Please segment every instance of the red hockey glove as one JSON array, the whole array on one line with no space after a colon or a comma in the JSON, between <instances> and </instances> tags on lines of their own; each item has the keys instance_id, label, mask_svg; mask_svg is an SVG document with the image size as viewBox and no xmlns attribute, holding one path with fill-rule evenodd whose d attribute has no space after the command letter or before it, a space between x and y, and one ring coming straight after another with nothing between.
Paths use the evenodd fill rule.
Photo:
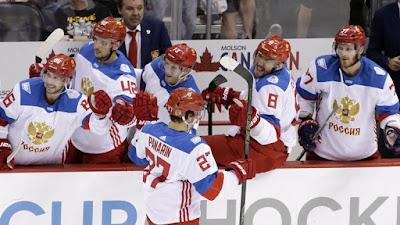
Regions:
<instances>
[{"instance_id":1,"label":"red hockey glove","mask_svg":"<svg viewBox=\"0 0 400 225\"><path fill-rule=\"evenodd\" d=\"M395 155L400 155L400 127L396 124L392 124L390 125L386 125L385 132L384 131L385 140L384 138L386 147L390 150L392 150Z\"/></svg>"},{"instance_id":2,"label":"red hockey glove","mask_svg":"<svg viewBox=\"0 0 400 225\"><path fill-rule=\"evenodd\" d=\"M313 138L319 127L316 121L312 119L304 119L300 124L298 130L299 139L299 143L304 149L305 150L310 152L315 150L316 149L316 145L315 141L319 141L320 143L321 139L318 135L317 140L313 140Z\"/></svg>"},{"instance_id":3,"label":"red hockey glove","mask_svg":"<svg viewBox=\"0 0 400 225\"><path fill-rule=\"evenodd\" d=\"M216 88L213 92L209 92L207 88L203 90L201 96L202 94L203 99L209 102L213 103L217 103L222 104L226 107L227 107L232 104L233 104L233 99L235 98L239 98L240 94L240 92L235 92L232 88L228 88L224 87L223 88L219 87L216 87Z\"/></svg>"},{"instance_id":4,"label":"red hockey glove","mask_svg":"<svg viewBox=\"0 0 400 225\"><path fill-rule=\"evenodd\" d=\"M230 168L234 170L239 180L239 184L242 184L244 180L253 179L251 178L255 177L256 171L256 165L255 161L249 158L247 159L239 159L227 165L227 168Z\"/></svg>"},{"instance_id":5,"label":"red hockey glove","mask_svg":"<svg viewBox=\"0 0 400 225\"><path fill-rule=\"evenodd\" d=\"M40 77L41 75L41 71L45 70L44 69L44 65L40 63L34 63L33 65L32 63L29 69L29 78Z\"/></svg>"},{"instance_id":6,"label":"red hockey glove","mask_svg":"<svg viewBox=\"0 0 400 225\"><path fill-rule=\"evenodd\" d=\"M123 99L116 99L118 100L114 107L113 106L111 118L116 122L121 125L126 125L133 121L134 117L133 108L131 104L127 101ZM121 100L124 103L119 103L117 102Z\"/></svg>"},{"instance_id":7,"label":"red hockey glove","mask_svg":"<svg viewBox=\"0 0 400 225\"><path fill-rule=\"evenodd\" d=\"M106 92L102 90L100 90L91 94L88 98L88 100L90 107L95 114L102 115L106 115L109 111L112 106L112 102L110 98Z\"/></svg>"},{"instance_id":8,"label":"red hockey glove","mask_svg":"<svg viewBox=\"0 0 400 225\"><path fill-rule=\"evenodd\" d=\"M241 127L242 131L246 131L247 111L247 103L244 99L239 101L243 104L232 104L229 110L229 118L231 123ZM254 107L252 105L252 112L251 116L250 129L254 128L260 121L260 114L258 110Z\"/></svg>"},{"instance_id":9,"label":"red hockey glove","mask_svg":"<svg viewBox=\"0 0 400 225\"><path fill-rule=\"evenodd\" d=\"M132 101L133 108L134 114L138 120L151 121L158 120L158 110L157 99L156 97L150 98L149 94L146 92L141 91L141 92L137 94L135 98Z\"/></svg>"},{"instance_id":10,"label":"red hockey glove","mask_svg":"<svg viewBox=\"0 0 400 225\"><path fill-rule=\"evenodd\" d=\"M12 169L8 167L7 162L7 157L11 154L12 150L10 142L6 139L0 139L0 170L7 170ZM13 168L14 166L14 158L10 163Z\"/></svg>"}]
</instances>

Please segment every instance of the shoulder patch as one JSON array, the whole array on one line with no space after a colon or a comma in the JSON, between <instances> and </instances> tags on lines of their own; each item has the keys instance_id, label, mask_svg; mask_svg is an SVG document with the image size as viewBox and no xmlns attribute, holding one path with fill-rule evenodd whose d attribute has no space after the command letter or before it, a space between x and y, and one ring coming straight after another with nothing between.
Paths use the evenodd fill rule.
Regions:
<instances>
[{"instance_id":1,"label":"shoulder patch","mask_svg":"<svg viewBox=\"0 0 400 225\"><path fill-rule=\"evenodd\" d=\"M318 59L317 62L318 66L319 66L325 69L326 71L327 69L327 67L326 62L324 58L320 58L322 59Z\"/></svg>"},{"instance_id":2,"label":"shoulder patch","mask_svg":"<svg viewBox=\"0 0 400 225\"><path fill-rule=\"evenodd\" d=\"M80 96L79 92L76 91L71 89L67 89L66 92L69 98L71 99L75 99L79 97Z\"/></svg>"},{"instance_id":3,"label":"shoulder patch","mask_svg":"<svg viewBox=\"0 0 400 225\"><path fill-rule=\"evenodd\" d=\"M22 89L30 94L31 94L30 83L29 82L25 82L21 84Z\"/></svg>"},{"instance_id":4,"label":"shoulder patch","mask_svg":"<svg viewBox=\"0 0 400 225\"><path fill-rule=\"evenodd\" d=\"M201 138L198 136L196 136L190 139L190 140L193 144L197 144L197 143L201 142Z\"/></svg>"},{"instance_id":5,"label":"shoulder patch","mask_svg":"<svg viewBox=\"0 0 400 225\"><path fill-rule=\"evenodd\" d=\"M120 70L126 73L131 73L131 70L127 64L121 64L120 66Z\"/></svg>"},{"instance_id":6,"label":"shoulder patch","mask_svg":"<svg viewBox=\"0 0 400 225\"><path fill-rule=\"evenodd\" d=\"M374 69L377 75L385 75L386 73L382 68L378 67L374 67Z\"/></svg>"},{"instance_id":7,"label":"shoulder patch","mask_svg":"<svg viewBox=\"0 0 400 225\"><path fill-rule=\"evenodd\" d=\"M274 83L274 84L278 83L279 79L277 76L273 75L267 78L267 79L270 83Z\"/></svg>"}]
</instances>

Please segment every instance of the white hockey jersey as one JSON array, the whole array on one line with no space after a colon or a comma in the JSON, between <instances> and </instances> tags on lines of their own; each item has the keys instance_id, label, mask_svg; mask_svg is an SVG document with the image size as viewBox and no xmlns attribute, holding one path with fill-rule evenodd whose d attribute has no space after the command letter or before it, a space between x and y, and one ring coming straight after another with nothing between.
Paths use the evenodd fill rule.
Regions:
<instances>
[{"instance_id":1,"label":"white hockey jersey","mask_svg":"<svg viewBox=\"0 0 400 225\"><path fill-rule=\"evenodd\" d=\"M114 105L117 98L121 98L131 102L136 93L136 75L134 69L126 57L118 49L116 53L120 56L115 61L109 64L99 64L94 52L94 46L93 41L84 45L76 57L76 74L74 80L74 89L82 92L87 96L98 90L104 90L110 97L113 101ZM78 129L74 134L72 138L72 142L76 148L87 153L98 154L107 152L116 148L126 139L127 133L127 127L114 123L113 124L107 135L97 135L90 131L82 129Z\"/></svg>"},{"instance_id":2,"label":"white hockey jersey","mask_svg":"<svg viewBox=\"0 0 400 225\"><path fill-rule=\"evenodd\" d=\"M163 57L158 57L150 63L146 65L143 71L141 81L141 85L144 89L152 97L157 97L157 103L159 108L158 115L159 120L169 125L170 117L168 112L164 106L167 102L171 92L176 89L182 87L190 88L199 93L201 93L196 84L194 79L192 75L191 75L183 82L176 85L172 87L165 82L165 73L164 66L162 62Z\"/></svg>"},{"instance_id":3,"label":"white hockey jersey","mask_svg":"<svg viewBox=\"0 0 400 225\"><path fill-rule=\"evenodd\" d=\"M103 120L98 120L92 112L86 98L83 94L73 90L68 90L59 97L52 105L48 104L45 98L45 86L42 78L33 78L21 82L16 85L8 96L0 101L0 118L4 126L0 126L0 138L7 138L10 142L14 151L20 148L14 159L16 165L57 164L61 164L64 162L68 148L68 142L76 128L80 127L91 128L93 132L100 133L106 133L112 123L107 119Z\"/></svg>"},{"instance_id":4,"label":"white hockey jersey","mask_svg":"<svg viewBox=\"0 0 400 225\"><path fill-rule=\"evenodd\" d=\"M145 208L147 216L156 224L166 224L191 221L200 217L200 194L212 201L216 195L221 196L237 190L238 186L238 179L233 171L227 171L219 172L210 148L201 137L191 134L185 132L172 130L164 122L159 122L146 125L136 135L132 146L128 154L132 161L139 165L145 165L149 164L144 170L144 174L143 178L145 194ZM217 190L218 185L221 189ZM210 194L214 196L210 198Z\"/></svg>"},{"instance_id":5,"label":"white hockey jersey","mask_svg":"<svg viewBox=\"0 0 400 225\"><path fill-rule=\"evenodd\" d=\"M321 143L316 143L317 148L314 152L319 156L329 160L351 161L363 159L369 157L377 151L377 141L375 111L379 114L380 127L384 128L389 120L393 120L399 122L399 104L392 80L387 72L375 63L365 57L361 57L361 67L357 75L351 78L347 77L343 71L343 77L344 81L342 95L340 94L342 86L339 70L340 66L339 59L334 55L325 55L318 58L311 63L306 74L302 75L297 82L297 88L299 95L300 110L313 114L316 108L316 120L320 127L337 104L338 109L329 120L326 127L321 131Z\"/></svg>"},{"instance_id":6,"label":"white hockey jersey","mask_svg":"<svg viewBox=\"0 0 400 225\"><path fill-rule=\"evenodd\" d=\"M260 78L253 76L253 80L252 105L259 110L261 118L260 124L266 121L274 126L264 126L262 131L255 135L254 131L256 127L251 130L251 137L261 144L267 144L276 142L278 137L288 148L288 152L297 142L297 132L295 127L298 117L297 97L295 83L294 79L286 66L284 65L282 69L271 74L266 75ZM276 133L276 137L273 141L271 133ZM254 69L253 65L250 70L253 74Z\"/></svg>"}]
</instances>

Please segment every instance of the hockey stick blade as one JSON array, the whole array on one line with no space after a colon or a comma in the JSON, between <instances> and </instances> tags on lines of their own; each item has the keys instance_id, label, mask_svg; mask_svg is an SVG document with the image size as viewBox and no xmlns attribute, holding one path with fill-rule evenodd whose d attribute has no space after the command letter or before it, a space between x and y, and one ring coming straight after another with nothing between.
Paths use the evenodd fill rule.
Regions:
<instances>
[{"instance_id":1,"label":"hockey stick blade","mask_svg":"<svg viewBox=\"0 0 400 225\"><path fill-rule=\"evenodd\" d=\"M208 89L209 92L213 92L216 88L217 87L223 83L227 82L227 80L222 74L218 74L209 84Z\"/></svg>"},{"instance_id":2,"label":"hockey stick blade","mask_svg":"<svg viewBox=\"0 0 400 225\"><path fill-rule=\"evenodd\" d=\"M36 63L40 63L46 56L48 52L52 49L57 42L61 40L64 35L64 31L60 28L57 28L50 34L42 45L37 51L35 59Z\"/></svg>"},{"instance_id":3,"label":"hockey stick blade","mask_svg":"<svg viewBox=\"0 0 400 225\"><path fill-rule=\"evenodd\" d=\"M228 56L221 57L220 64L227 69L231 70L235 72L246 80L248 84L251 84L250 88L251 86L252 88L253 79L252 74L245 68L235 60L232 58Z\"/></svg>"}]
</instances>

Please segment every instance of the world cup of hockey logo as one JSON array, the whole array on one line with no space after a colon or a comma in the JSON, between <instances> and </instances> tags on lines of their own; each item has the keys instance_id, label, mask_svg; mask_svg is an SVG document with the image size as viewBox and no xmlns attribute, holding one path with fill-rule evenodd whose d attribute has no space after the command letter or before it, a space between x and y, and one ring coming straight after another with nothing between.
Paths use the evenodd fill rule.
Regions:
<instances>
[{"instance_id":1,"label":"world cup of hockey logo","mask_svg":"<svg viewBox=\"0 0 400 225\"><path fill-rule=\"evenodd\" d=\"M89 77L84 77L81 82L81 92L85 94L87 96L88 96L94 92L94 87L92 83L89 79Z\"/></svg>"},{"instance_id":2,"label":"world cup of hockey logo","mask_svg":"<svg viewBox=\"0 0 400 225\"><path fill-rule=\"evenodd\" d=\"M28 136L31 142L36 145L40 145L44 143L47 143L50 138L54 135L54 129L46 124L45 122L31 122L28 126Z\"/></svg>"},{"instance_id":3,"label":"world cup of hockey logo","mask_svg":"<svg viewBox=\"0 0 400 225\"><path fill-rule=\"evenodd\" d=\"M345 97L340 100L340 103L336 112L335 113L335 118L339 121L346 124L350 123L350 122L355 120L355 115L359 113L360 106L359 105L354 99L350 99L349 97ZM333 104L333 108L335 108L337 104L336 98Z\"/></svg>"}]
</instances>

